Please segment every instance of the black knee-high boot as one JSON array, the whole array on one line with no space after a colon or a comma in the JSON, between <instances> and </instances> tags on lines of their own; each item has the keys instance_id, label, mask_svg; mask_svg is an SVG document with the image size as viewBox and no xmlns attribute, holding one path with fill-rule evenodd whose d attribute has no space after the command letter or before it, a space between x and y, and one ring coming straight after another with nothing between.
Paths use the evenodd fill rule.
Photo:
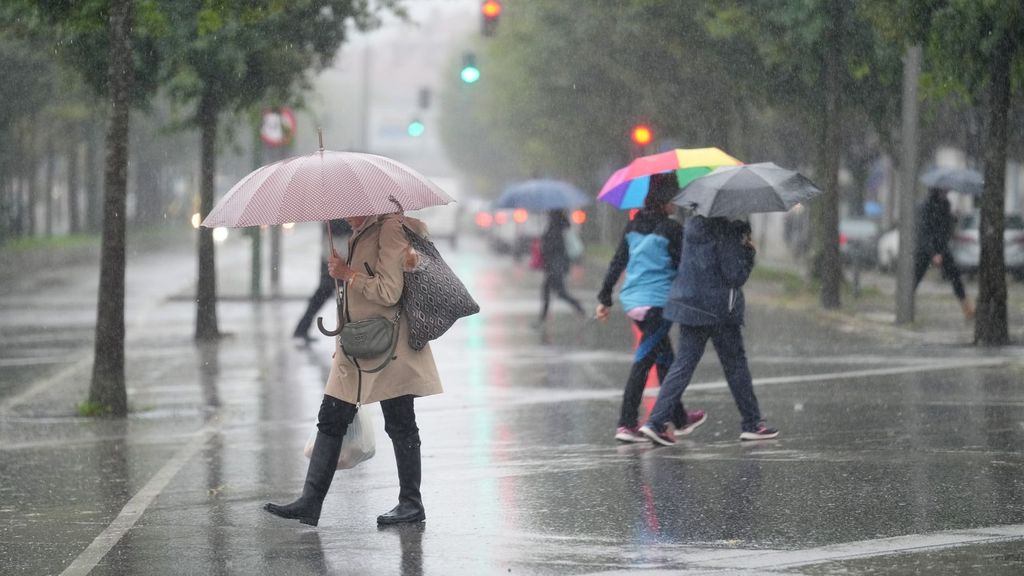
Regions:
<instances>
[{"instance_id":1,"label":"black knee-high boot","mask_svg":"<svg viewBox=\"0 0 1024 576\"><path fill-rule=\"evenodd\" d=\"M425 520L425 513L420 492L421 474L421 468L420 437L418 431L399 439L393 439L393 443L397 465L400 486L399 503L393 509L377 518L378 524L392 524L418 522Z\"/></svg>"},{"instance_id":2,"label":"black knee-high boot","mask_svg":"<svg viewBox=\"0 0 1024 576\"><path fill-rule=\"evenodd\" d=\"M355 414L355 406L329 396L325 396L319 416L318 430L301 496L291 503L283 505L268 503L263 507L266 511L283 518L297 519L304 524L317 526L321 512L323 501L330 487L336 470L343 437Z\"/></svg>"}]
</instances>

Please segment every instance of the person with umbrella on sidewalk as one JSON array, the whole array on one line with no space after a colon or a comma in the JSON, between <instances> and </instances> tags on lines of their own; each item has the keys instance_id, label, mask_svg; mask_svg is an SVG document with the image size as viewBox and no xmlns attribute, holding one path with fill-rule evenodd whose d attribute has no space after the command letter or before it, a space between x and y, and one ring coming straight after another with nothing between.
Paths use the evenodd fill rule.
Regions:
<instances>
[{"instance_id":1,"label":"person with umbrella on sidewalk","mask_svg":"<svg viewBox=\"0 0 1024 576\"><path fill-rule=\"evenodd\" d=\"M693 209L694 216L687 222L680 265L665 308L664 317L680 326L676 358L662 382L658 397L647 422L639 431L658 445L675 445L675 435L666 427L689 382L710 338L721 361L728 385L741 416L740 441L772 439L779 433L764 422L754 390L741 331L744 320L744 298L742 290L753 268L756 250L752 242L750 225L743 219L753 212L784 211L822 192L802 176L769 163L720 168L688 184L673 202Z\"/></svg>"},{"instance_id":2,"label":"person with umbrella on sidewalk","mask_svg":"<svg viewBox=\"0 0 1024 576\"><path fill-rule=\"evenodd\" d=\"M625 277L618 297L626 313L641 333L641 339L634 355L634 362L626 382L615 439L622 442L645 442L647 438L639 432L638 413L648 373L652 366L656 366L659 381L663 381L674 359L669 333L671 322L663 318L663 311L679 264L683 238L683 226L669 216L676 210L672 200L679 191L676 175L672 173L651 175L649 191L644 200L644 205L627 224L607 270L597 299L596 318L602 321L607 319L613 304L612 293L615 285L625 271ZM673 407L672 419L676 435L687 435L706 421L706 413L700 410L687 412L680 402Z\"/></svg>"},{"instance_id":3,"label":"person with umbrella on sidewalk","mask_svg":"<svg viewBox=\"0 0 1024 576\"><path fill-rule=\"evenodd\" d=\"M959 302L965 319L969 320L974 317L975 311L973 304L967 296L960 272L951 253L949 244L953 234L956 220L952 213L946 190L934 187L928 189L928 196L917 212L916 230L917 234L914 256L915 291L922 280L930 265L941 267L944 279L948 279L951 283L953 291Z\"/></svg>"}]
</instances>

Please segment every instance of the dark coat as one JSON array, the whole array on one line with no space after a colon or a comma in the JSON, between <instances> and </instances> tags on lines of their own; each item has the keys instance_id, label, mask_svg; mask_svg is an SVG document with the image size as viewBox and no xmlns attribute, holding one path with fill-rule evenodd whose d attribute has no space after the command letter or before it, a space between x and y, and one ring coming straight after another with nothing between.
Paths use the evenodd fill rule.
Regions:
<instances>
[{"instance_id":1,"label":"dark coat","mask_svg":"<svg viewBox=\"0 0 1024 576\"><path fill-rule=\"evenodd\" d=\"M945 192L932 192L920 207L917 214L917 242L916 251L931 255L943 253L947 250L953 234L956 220L952 214L951 207Z\"/></svg>"},{"instance_id":2,"label":"dark coat","mask_svg":"<svg viewBox=\"0 0 1024 576\"><path fill-rule=\"evenodd\" d=\"M708 218L696 216L689 220L685 228L681 261L664 314L665 319L685 325L700 326L726 323L743 325L744 313L744 297L741 289L753 269L755 250L744 243L744 236L749 234L749 225L743 222L729 221L723 218Z\"/></svg>"},{"instance_id":3,"label":"dark coat","mask_svg":"<svg viewBox=\"0 0 1024 576\"><path fill-rule=\"evenodd\" d=\"M569 272L570 262L566 248L564 237L564 232L569 226L568 220L560 215L551 215L547 226L540 239L540 245L544 274L549 275L556 275L563 276Z\"/></svg>"}]
</instances>

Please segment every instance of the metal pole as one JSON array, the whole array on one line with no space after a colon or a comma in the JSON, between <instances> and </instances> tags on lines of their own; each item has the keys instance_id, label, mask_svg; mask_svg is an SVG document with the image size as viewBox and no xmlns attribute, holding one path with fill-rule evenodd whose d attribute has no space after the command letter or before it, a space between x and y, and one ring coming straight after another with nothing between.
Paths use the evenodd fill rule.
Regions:
<instances>
[{"instance_id":1,"label":"metal pole","mask_svg":"<svg viewBox=\"0 0 1024 576\"><path fill-rule=\"evenodd\" d=\"M251 236L251 268L250 299L253 301L259 301L262 297L262 287L261 283L262 271L261 249L262 231L261 226L255 226L248 229ZM258 169L262 164L262 153L263 145L260 136L260 119L258 116L255 128L253 146L253 170Z\"/></svg>"},{"instance_id":2,"label":"metal pole","mask_svg":"<svg viewBox=\"0 0 1024 576\"><path fill-rule=\"evenodd\" d=\"M900 169L900 199L899 250L897 270L896 315L896 324L913 323L915 310L914 289L914 263L913 258L916 241L915 224L916 182L918 155L917 127L918 121L918 80L922 59L922 48L918 45L908 47L904 59L904 71L902 105L902 153Z\"/></svg>"}]
</instances>

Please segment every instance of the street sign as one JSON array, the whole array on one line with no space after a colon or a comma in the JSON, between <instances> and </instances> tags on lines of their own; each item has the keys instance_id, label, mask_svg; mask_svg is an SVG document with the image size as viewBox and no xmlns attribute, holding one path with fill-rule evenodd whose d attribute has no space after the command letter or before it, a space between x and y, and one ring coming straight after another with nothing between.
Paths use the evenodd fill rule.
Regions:
<instances>
[{"instance_id":1,"label":"street sign","mask_svg":"<svg viewBox=\"0 0 1024 576\"><path fill-rule=\"evenodd\" d=\"M268 146L273 147L279 147L287 145L291 143L294 137L296 129L296 119L289 107L282 107L278 109L268 109L264 111L262 118L260 133L261 140Z\"/></svg>"}]
</instances>

